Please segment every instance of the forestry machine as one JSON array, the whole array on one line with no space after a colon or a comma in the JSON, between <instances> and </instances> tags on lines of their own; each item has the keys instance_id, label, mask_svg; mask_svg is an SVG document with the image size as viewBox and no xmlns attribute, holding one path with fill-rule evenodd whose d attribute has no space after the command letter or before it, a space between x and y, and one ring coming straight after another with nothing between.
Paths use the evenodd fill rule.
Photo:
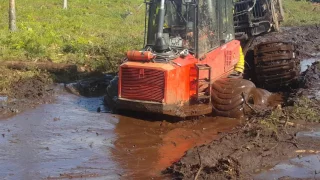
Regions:
<instances>
[{"instance_id":1,"label":"forestry machine","mask_svg":"<svg viewBox=\"0 0 320 180\"><path fill-rule=\"evenodd\" d=\"M250 83L241 84L245 64L240 41L235 39L234 16L235 5L233 0L146 0L145 47L141 50L128 51L124 60L120 66L118 74L110 83L105 98L106 104L113 110L128 110L140 112L149 112L181 117L205 115L215 112L220 115L232 116L242 108L243 99L240 93L246 85L250 87ZM248 1L240 1L244 3Z\"/></svg>"}]
</instances>

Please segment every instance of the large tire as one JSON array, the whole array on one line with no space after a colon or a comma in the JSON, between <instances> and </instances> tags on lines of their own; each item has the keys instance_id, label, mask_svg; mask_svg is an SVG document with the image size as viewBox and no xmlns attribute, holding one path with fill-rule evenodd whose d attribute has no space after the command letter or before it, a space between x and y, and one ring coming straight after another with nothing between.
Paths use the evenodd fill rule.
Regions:
<instances>
[{"instance_id":1,"label":"large tire","mask_svg":"<svg viewBox=\"0 0 320 180\"><path fill-rule=\"evenodd\" d=\"M107 91L105 97L104 96L104 100L105 106L106 104L108 108L111 112L115 112L116 110L116 102L118 98L118 80L119 80L118 76L115 76L110 82L109 86L107 87Z\"/></svg>"},{"instance_id":2,"label":"large tire","mask_svg":"<svg viewBox=\"0 0 320 180\"><path fill-rule=\"evenodd\" d=\"M224 79L220 79L213 83L212 88L212 97L213 109L214 115L234 118L238 118L244 116L244 101L250 98L250 93L253 88L255 88L255 85L250 81L243 79L234 79L226 78Z\"/></svg>"},{"instance_id":3,"label":"large tire","mask_svg":"<svg viewBox=\"0 0 320 180\"><path fill-rule=\"evenodd\" d=\"M287 42L268 42L266 43L262 43L255 46L254 51L254 66L255 71L256 83L259 87L264 88L270 90L282 88L286 87L289 85L293 85L297 83L300 72L300 61L296 57L296 46L291 43Z\"/></svg>"}]
</instances>

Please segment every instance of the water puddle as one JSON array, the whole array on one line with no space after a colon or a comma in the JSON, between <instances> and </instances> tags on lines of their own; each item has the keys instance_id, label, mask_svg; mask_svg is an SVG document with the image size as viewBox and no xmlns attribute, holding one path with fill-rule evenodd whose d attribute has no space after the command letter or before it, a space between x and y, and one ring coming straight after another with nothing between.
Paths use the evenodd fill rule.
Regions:
<instances>
[{"instance_id":1,"label":"water puddle","mask_svg":"<svg viewBox=\"0 0 320 180\"><path fill-rule=\"evenodd\" d=\"M57 178L66 177L73 177L69 174L77 174L86 177L109 177L117 178L121 170L116 162L111 159L111 153L110 149L114 147L111 140L115 138L113 131L118 120L109 114L102 114L96 113L96 109L102 101L98 98L82 98L71 95L60 95L55 104L50 104L42 105L35 109L28 111L6 120L0 121L0 159L0 179L40 179L53 177Z\"/></svg>"},{"instance_id":2,"label":"water puddle","mask_svg":"<svg viewBox=\"0 0 320 180\"><path fill-rule=\"evenodd\" d=\"M316 58L312 58L303 60L300 61L301 70L301 73L306 71L308 68L309 65L310 67L313 63L318 62L320 62L320 57Z\"/></svg>"},{"instance_id":3,"label":"water puddle","mask_svg":"<svg viewBox=\"0 0 320 180\"><path fill-rule=\"evenodd\" d=\"M178 123L158 122L150 122L148 121L125 117L120 117L119 122L116 127L115 131L117 138L114 143L115 147L112 151L116 162L120 162L122 168L126 169L126 173L122 175L123 177L137 179L144 179L148 177L162 178L160 172L182 157L187 150L195 146L211 142L213 139L218 138L218 133L229 130L238 124L239 120L224 118L205 118L198 120Z\"/></svg>"},{"instance_id":4,"label":"water puddle","mask_svg":"<svg viewBox=\"0 0 320 180\"><path fill-rule=\"evenodd\" d=\"M0 101L7 101L8 98L5 96L0 96Z\"/></svg>"},{"instance_id":5,"label":"water puddle","mask_svg":"<svg viewBox=\"0 0 320 180\"><path fill-rule=\"evenodd\" d=\"M97 109L103 111L102 98L85 98L65 93L61 93L53 104L42 105L11 118L0 121L0 179L76 179L144 179L152 177L162 179L161 171L184 155L185 151L197 145L211 142L214 138L218 138L219 132L229 131L238 124L239 120L224 118L204 118L196 120L183 121L174 123L167 122L166 119L154 121L154 115L140 119L105 113L98 113Z\"/></svg>"},{"instance_id":6,"label":"water puddle","mask_svg":"<svg viewBox=\"0 0 320 180\"><path fill-rule=\"evenodd\" d=\"M298 132L296 136L298 137L296 138L307 137L318 138L316 139L320 138L320 131L312 131L310 132Z\"/></svg>"},{"instance_id":7,"label":"water puddle","mask_svg":"<svg viewBox=\"0 0 320 180\"><path fill-rule=\"evenodd\" d=\"M274 179L285 178L289 179L296 178L306 178L319 179L320 177L320 151L314 150L297 150L296 152L301 154L296 158L294 158L287 161L282 162L275 166L269 169L265 170L256 176L255 179ZM313 138L317 139L320 138L320 132L318 131L312 131L308 132L306 131L304 132L299 132L296 134L297 138Z\"/></svg>"},{"instance_id":8,"label":"water puddle","mask_svg":"<svg viewBox=\"0 0 320 180\"><path fill-rule=\"evenodd\" d=\"M285 177L289 179L296 178L306 178L319 179L320 177L320 155L311 155L305 157L299 158L295 158L285 162L279 164L272 168L267 171L263 172L255 177L255 179L276 179L283 178Z\"/></svg>"}]
</instances>

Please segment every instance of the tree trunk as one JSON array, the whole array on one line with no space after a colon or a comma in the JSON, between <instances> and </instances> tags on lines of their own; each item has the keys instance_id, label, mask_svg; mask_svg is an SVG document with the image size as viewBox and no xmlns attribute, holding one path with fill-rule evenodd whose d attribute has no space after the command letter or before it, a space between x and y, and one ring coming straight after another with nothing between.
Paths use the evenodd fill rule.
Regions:
<instances>
[{"instance_id":1,"label":"tree trunk","mask_svg":"<svg viewBox=\"0 0 320 180\"><path fill-rule=\"evenodd\" d=\"M63 9L67 9L67 0L64 0Z\"/></svg>"},{"instance_id":2,"label":"tree trunk","mask_svg":"<svg viewBox=\"0 0 320 180\"><path fill-rule=\"evenodd\" d=\"M14 32L15 31L17 30L16 23L16 15L15 4L15 0L9 0L9 27L10 31Z\"/></svg>"}]
</instances>

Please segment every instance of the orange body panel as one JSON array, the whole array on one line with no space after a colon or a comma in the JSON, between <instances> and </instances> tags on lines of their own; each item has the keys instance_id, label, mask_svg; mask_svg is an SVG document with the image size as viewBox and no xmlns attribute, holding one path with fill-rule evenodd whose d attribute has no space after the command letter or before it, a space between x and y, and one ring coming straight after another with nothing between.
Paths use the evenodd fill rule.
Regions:
<instances>
[{"instance_id":1,"label":"orange body panel","mask_svg":"<svg viewBox=\"0 0 320 180\"><path fill-rule=\"evenodd\" d=\"M211 80L214 81L229 74L234 68L235 64L239 61L240 55L239 49L240 47L240 41L234 40L215 49L198 59L191 55L183 58L177 58L171 63L134 62L130 61L125 63L120 66L119 80L119 98L130 100L134 100L161 103L167 105L182 105L190 101L196 92L197 72L195 68L195 64L208 64L211 68ZM199 77L207 77L207 74L203 73Z\"/></svg>"}]
</instances>

